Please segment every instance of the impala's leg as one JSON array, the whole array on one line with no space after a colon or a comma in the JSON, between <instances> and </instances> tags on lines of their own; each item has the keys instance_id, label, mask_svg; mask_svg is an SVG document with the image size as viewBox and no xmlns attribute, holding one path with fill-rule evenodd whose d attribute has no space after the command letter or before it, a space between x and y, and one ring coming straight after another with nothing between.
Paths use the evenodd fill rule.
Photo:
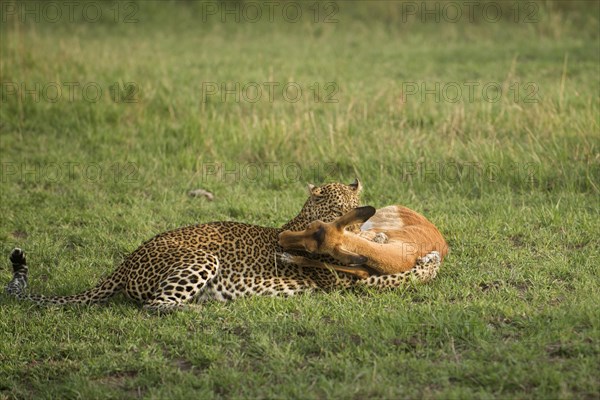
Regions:
<instances>
[{"instance_id":1,"label":"impala's leg","mask_svg":"<svg viewBox=\"0 0 600 400\"><path fill-rule=\"evenodd\" d=\"M370 270L368 268L360 266L344 266L333 264L325 263L321 261L311 259L301 256L292 255L288 253L281 253L279 256L279 260L286 263L296 265L302 267L316 268L329 269L354 275L362 279L368 278L371 274Z\"/></svg>"}]
</instances>

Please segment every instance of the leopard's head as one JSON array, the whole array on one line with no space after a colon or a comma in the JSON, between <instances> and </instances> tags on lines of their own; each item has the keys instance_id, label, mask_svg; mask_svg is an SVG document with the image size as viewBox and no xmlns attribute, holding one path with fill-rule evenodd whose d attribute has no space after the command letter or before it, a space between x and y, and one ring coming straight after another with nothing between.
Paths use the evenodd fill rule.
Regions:
<instances>
[{"instance_id":1,"label":"leopard's head","mask_svg":"<svg viewBox=\"0 0 600 400\"><path fill-rule=\"evenodd\" d=\"M362 190L362 186L359 180L356 178L354 182L348 185L340 183L330 183L320 186L308 184L309 197L298 215L291 221L284 225L283 229L295 231L306 229L309 223L316 220L320 220L324 222L330 222L345 214L360 205L360 194Z\"/></svg>"}]
</instances>

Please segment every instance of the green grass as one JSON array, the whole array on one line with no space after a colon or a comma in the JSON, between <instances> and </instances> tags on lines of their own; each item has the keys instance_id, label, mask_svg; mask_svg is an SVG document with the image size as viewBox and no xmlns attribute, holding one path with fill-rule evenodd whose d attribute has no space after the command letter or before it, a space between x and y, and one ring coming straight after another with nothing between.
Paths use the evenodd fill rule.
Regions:
<instances>
[{"instance_id":1,"label":"green grass","mask_svg":"<svg viewBox=\"0 0 600 400\"><path fill-rule=\"evenodd\" d=\"M598 2L535 2L534 23L515 23L508 17L494 24L478 16L473 23L423 22L405 14L400 3L339 3L338 23L284 22L220 23L217 16L202 20L202 2L139 2L133 23L111 21L86 22L76 13L77 22L22 21L12 14L1 24L1 106L0 253L7 256L14 245L26 249L31 266L31 291L64 295L84 290L106 275L130 251L156 233L183 225L214 220L234 220L270 226L281 225L295 214L305 200L305 184L361 178L365 186L364 203L378 207L401 203L426 214L446 236L452 250L435 282L388 292L363 291L308 295L290 299L250 298L225 304L208 302L200 313L182 312L163 317L150 316L120 297L105 307L41 308L0 296L0 398L482 398L597 398L599 366L600 134L600 47ZM302 101L223 101L216 95L203 102L202 82L297 82L303 89ZM104 91L98 102L86 101L78 90L69 102L65 86L58 102L10 94L11 84L35 85L53 82L97 83ZM435 85L462 85L464 98L455 103L403 92L409 83ZM463 82L498 83L503 91L497 102L486 102L478 90L470 100ZM113 102L107 92L112 84L134 82L136 103ZM327 82L335 82L337 103L315 102L310 86L318 83L323 97ZM215 202L187 196L187 191L202 187L215 193ZM11 279L10 265L6 258L0 271L0 282ZM215 164L234 172L209 174ZM100 3L106 13L115 3ZM515 3L502 3L505 12Z\"/></svg>"}]
</instances>

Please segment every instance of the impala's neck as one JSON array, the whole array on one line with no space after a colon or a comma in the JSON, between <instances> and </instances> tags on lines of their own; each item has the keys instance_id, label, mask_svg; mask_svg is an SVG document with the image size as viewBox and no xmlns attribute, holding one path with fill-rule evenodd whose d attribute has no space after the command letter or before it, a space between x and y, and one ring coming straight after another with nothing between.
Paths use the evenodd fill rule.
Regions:
<instances>
[{"instance_id":1,"label":"impala's neck","mask_svg":"<svg viewBox=\"0 0 600 400\"><path fill-rule=\"evenodd\" d=\"M348 251L358 254L368 258L369 262L377 258L381 253L381 244L376 243L365 238L363 238L353 233L345 231L343 241L343 248Z\"/></svg>"}]
</instances>

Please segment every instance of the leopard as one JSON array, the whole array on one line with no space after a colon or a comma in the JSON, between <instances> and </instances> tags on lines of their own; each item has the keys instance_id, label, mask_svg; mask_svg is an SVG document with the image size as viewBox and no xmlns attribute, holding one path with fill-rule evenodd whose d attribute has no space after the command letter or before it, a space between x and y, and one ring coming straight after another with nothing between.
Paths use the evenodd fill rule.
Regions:
<instances>
[{"instance_id":1,"label":"leopard","mask_svg":"<svg viewBox=\"0 0 600 400\"><path fill-rule=\"evenodd\" d=\"M398 275L375 276L364 279L326 269L300 268L282 259L283 250L278 243L279 234L284 231L302 231L314 220L330 222L359 206L362 184L357 178L352 184L328 183L321 186L308 185L309 196L298 214L281 227L267 227L232 221L217 221L181 227L161 233L144 242L121 262L114 271L92 288L77 294L62 296L50 296L27 293L29 267L23 249L15 248L9 256L13 269L13 277L6 287L6 293L20 300L28 300L40 305L86 305L103 303L120 293L150 311L162 313L180 309L195 308L198 304L208 300L227 301L250 295L289 296L320 290L329 291L338 288L362 287L389 288L401 286L413 275L424 281L435 275L439 264L434 254L428 259L418 260L413 270Z\"/></svg>"}]
</instances>

